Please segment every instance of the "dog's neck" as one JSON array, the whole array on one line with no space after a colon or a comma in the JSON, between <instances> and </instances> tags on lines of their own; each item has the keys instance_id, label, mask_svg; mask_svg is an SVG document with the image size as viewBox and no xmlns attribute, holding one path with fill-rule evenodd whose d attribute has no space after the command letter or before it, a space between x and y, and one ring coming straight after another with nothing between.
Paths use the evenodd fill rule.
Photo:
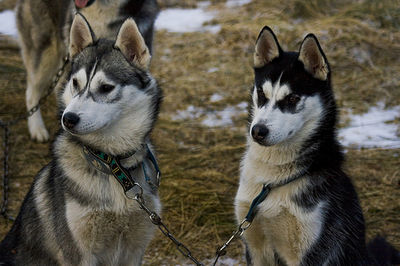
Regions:
<instances>
[{"instance_id":1,"label":"dog's neck","mask_svg":"<svg viewBox=\"0 0 400 266\"><path fill-rule=\"evenodd\" d=\"M318 148L318 142L304 149L302 142L297 144L292 143L289 145L283 144L266 147L254 142L249 136L248 141L248 148L242 163L242 173L247 175L243 172L250 171L253 173L257 173L256 183L278 183L304 172L309 166L307 163L308 157L314 150Z\"/></svg>"},{"instance_id":2,"label":"dog's neck","mask_svg":"<svg viewBox=\"0 0 400 266\"><path fill-rule=\"evenodd\" d=\"M87 161L84 151L84 147L86 147L96 151L100 151L105 153L116 158L118 158L121 164L124 168L129 169L133 168L142 163L147 155L147 150L146 146L150 145L149 141L145 141L142 143L133 145L128 150L126 146L123 151L119 152L115 150L110 151L109 149L103 149L100 147L89 145L81 141L77 138L68 134L69 133L65 132L59 137L58 146L66 148L73 146L75 151L79 152L78 154L83 157ZM88 162L89 166L91 164Z\"/></svg>"},{"instance_id":3,"label":"dog's neck","mask_svg":"<svg viewBox=\"0 0 400 266\"><path fill-rule=\"evenodd\" d=\"M100 150L96 150L86 145L82 145L87 160L91 165L94 158L96 160L96 154L106 154L106 156L111 158L112 157L118 160L119 163L126 169L134 168L136 167L143 162L144 158L149 155L147 153L149 152L147 144L143 144L137 149L132 150L128 153L117 155L113 155L107 154L104 152ZM96 165L92 165L95 167L96 169Z\"/></svg>"},{"instance_id":4,"label":"dog's neck","mask_svg":"<svg viewBox=\"0 0 400 266\"><path fill-rule=\"evenodd\" d=\"M270 166L283 166L294 163L298 160L301 155L300 151L301 145L299 144L290 145L280 144L272 146L263 146L259 144L254 142L250 137L248 140L248 149L247 154L252 160L260 162Z\"/></svg>"}]
</instances>

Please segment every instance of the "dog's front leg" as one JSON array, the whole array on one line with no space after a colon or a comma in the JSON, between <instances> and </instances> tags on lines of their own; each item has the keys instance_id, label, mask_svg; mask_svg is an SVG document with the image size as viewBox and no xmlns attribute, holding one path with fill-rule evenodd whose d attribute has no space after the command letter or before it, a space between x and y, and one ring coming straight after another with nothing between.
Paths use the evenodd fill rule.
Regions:
<instances>
[{"instance_id":1,"label":"dog's front leg","mask_svg":"<svg viewBox=\"0 0 400 266\"><path fill-rule=\"evenodd\" d=\"M28 74L26 96L26 102L27 110L29 110L38 104L40 99L48 90L56 73L60 66L61 60L63 54L60 50L60 43L56 40L48 40L49 44L47 47L41 48L44 50L33 50L29 56L35 58L37 61L32 60L25 63ZM46 128L39 108L33 115L28 118L28 126L31 138L40 142L48 141L49 137L49 134ZM27 59L27 55L23 57Z\"/></svg>"},{"instance_id":2,"label":"dog's front leg","mask_svg":"<svg viewBox=\"0 0 400 266\"><path fill-rule=\"evenodd\" d=\"M262 230L258 225L257 227L258 222L253 222L250 228L244 233L244 237L246 241L246 248L250 258L251 262L247 261L248 265L258 266L277 265L276 262L273 248L265 238L265 235Z\"/></svg>"}]
</instances>

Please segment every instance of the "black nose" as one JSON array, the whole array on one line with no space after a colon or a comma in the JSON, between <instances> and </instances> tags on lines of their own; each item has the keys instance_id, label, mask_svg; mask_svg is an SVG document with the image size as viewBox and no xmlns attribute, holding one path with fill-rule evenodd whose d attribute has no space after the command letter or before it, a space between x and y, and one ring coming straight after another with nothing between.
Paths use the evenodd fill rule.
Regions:
<instances>
[{"instance_id":1,"label":"black nose","mask_svg":"<svg viewBox=\"0 0 400 266\"><path fill-rule=\"evenodd\" d=\"M259 141L261 141L265 139L265 138L268 134L269 130L268 129L265 125L261 124L257 124L253 126L251 130L251 134L254 140Z\"/></svg>"},{"instance_id":2,"label":"black nose","mask_svg":"<svg viewBox=\"0 0 400 266\"><path fill-rule=\"evenodd\" d=\"M71 129L78 124L78 123L80 119L78 115L72 112L68 112L64 114L62 119L63 123L63 124L66 128Z\"/></svg>"}]
</instances>

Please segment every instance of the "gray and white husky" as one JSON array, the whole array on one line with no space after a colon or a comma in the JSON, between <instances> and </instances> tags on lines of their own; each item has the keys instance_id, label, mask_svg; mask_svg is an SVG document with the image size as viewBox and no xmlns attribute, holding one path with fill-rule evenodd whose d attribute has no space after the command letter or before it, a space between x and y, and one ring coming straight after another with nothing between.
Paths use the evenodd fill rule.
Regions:
<instances>
[{"instance_id":1,"label":"gray and white husky","mask_svg":"<svg viewBox=\"0 0 400 266\"><path fill-rule=\"evenodd\" d=\"M151 52L152 48L153 28L155 20L159 11L156 0L56 0L19 0L16 7L17 26L19 34L21 53L27 73L26 105L28 110L37 104L41 97L51 84L53 78L62 64L63 59L67 54L69 43L69 32L74 14L78 11L85 16L98 38L114 38L123 21L130 17L134 19ZM48 141L49 135L46 129L39 109L35 114L28 119L28 127L32 139L39 141Z\"/></svg>"},{"instance_id":2,"label":"gray and white husky","mask_svg":"<svg viewBox=\"0 0 400 266\"><path fill-rule=\"evenodd\" d=\"M298 52L286 52L281 49L276 37L270 28L264 27L257 39L254 56L255 83L251 93L250 125L246 151L241 166L240 185L235 199L236 211L236 218L240 222L244 219L252 201L260 192L264 185L270 185L272 189L267 197L258 207L258 211L252 224L243 235L247 247L248 263L258 265L387 265L400 261L400 254L382 239L377 238L367 249L365 239L365 226L362 212L356 192L348 176L342 171L343 153L337 139L335 126L337 117L336 106L331 85L331 74L328 62L316 37L310 34L305 37Z\"/></svg>"},{"instance_id":3,"label":"gray and white husky","mask_svg":"<svg viewBox=\"0 0 400 266\"><path fill-rule=\"evenodd\" d=\"M53 145L51 162L41 170L34 180L33 184L23 203L19 214L12 228L0 245L0 261L5 265L140 265L145 249L153 236L155 227L135 201L126 197L123 188L111 172L106 173L97 160L92 163L85 150L98 151L118 159L124 170L129 173L143 189L143 196L146 204L156 212L160 212L161 207L157 191L157 167L150 149L149 136L158 114L161 94L156 82L149 73L150 53L134 21L130 18L124 22L117 35L116 41L97 39L83 16L76 14L71 27L69 51L72 59L69 77L61 96L62 128Z\"/></svg>"}]
</instances>

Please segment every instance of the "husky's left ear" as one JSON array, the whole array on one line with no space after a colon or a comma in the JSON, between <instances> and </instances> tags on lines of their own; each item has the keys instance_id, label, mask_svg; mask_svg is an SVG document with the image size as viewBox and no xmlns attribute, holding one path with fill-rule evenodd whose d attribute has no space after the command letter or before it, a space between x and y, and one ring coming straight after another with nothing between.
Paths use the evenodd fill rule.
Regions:
<instances>
[{"instance_id":1,"label":"husky's left ear","mask_svg":"<svg viewBox=\"0 0 400 266\"><path fill-rule=\"evenodd\" d=\"M115 43L115 47L119 48L128 61L133 63L139 67L146 70L149 66L151 57L149 50L134 20L130 18L123 23L118 33L117 38Z\"/></svg>"},{"instance_id":2,"label":"husky's left ear","mask_svg":"<svg viewBox=\"0 0 400 266\"><path fill-rule=\"evenodd\" d=\"M329 71L329 67L325 56L322 50L316 37L312 34L308 34L304 39L301 45L298 58L304 65L305 70L310 73L313 77L324 81L327 80L328 75Z\"/></svg>"}]
</instances>

